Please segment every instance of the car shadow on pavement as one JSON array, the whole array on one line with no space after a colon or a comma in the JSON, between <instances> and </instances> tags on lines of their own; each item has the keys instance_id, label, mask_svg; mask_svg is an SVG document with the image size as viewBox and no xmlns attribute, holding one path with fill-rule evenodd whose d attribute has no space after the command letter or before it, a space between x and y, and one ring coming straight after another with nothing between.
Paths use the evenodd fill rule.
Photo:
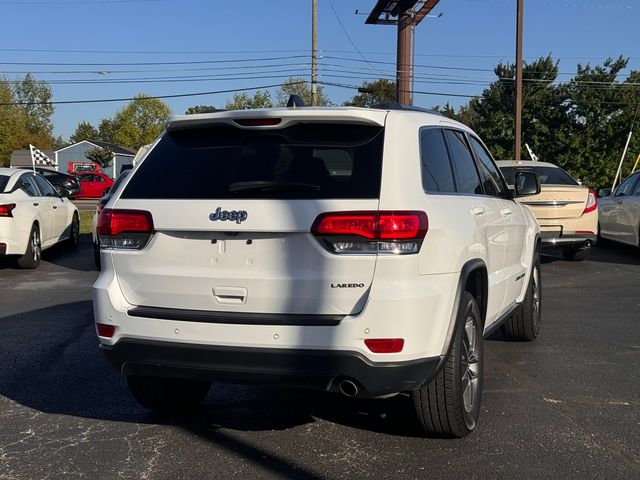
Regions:
<instances>
[{"instance_id":1,"label":"car shadow on pavement","mask_svg":"<svg viewBox=\"0 0 640 480\"><path fill-rule=\"evenodd\" d=\"M254 431L284 430L315 422L319 419L355 428L392 435L418 436L414 425L410 399L400 395L389 399L360 400L322 392L268 385L254 386L215 384L201 408L191 418L179 419L158 417L138 406L128 391L125 378L110 370L100 355L93 325L92 305L90 301L71 303L0 317L0 395L30 409L49 414L109 421L151 424L172 424L182 427L196 435L217 443L222 437L221 430Z\"/></svg>"},{"instance_id":2,"label":"car shadow on pavement","mask_svg":"<svg viewBox=\"0 0 640 480\"><path fill-rule=\"evenodd\" d=\"M79 271L97 271L93 259L93 246L90 234L82 234L80 237L80 243L76 249L70 249L66 244L62 243L49 248L42 252L42 260L41 265L37 268L43 268L45 263L51 263L69 269ZM0 257L0 271L7 269L20 270L16 262L16 257L12 256L10 257Z\"/></svg>"},{"instance_id":3,"label":"car shadow on pavement","mask_svg":"<svg viewBox=\"0 0 640 480\"><path fill-rule=\"evenodd\" d=\"M596 262L624 265L640 265L640 249L630 246L622 244L618 244L613 242L606 242L592 247L587 258L583 261L573 261L565 260L559 250L545 250L541 257L541 264L548 264L556 262L565 262L577 264L583 263Z\"/></svg>"},{"instance_id":4,"label":"car shadow on pavement","mask_svg":"<svg viewBox=\"0 0 640 480\"><path fill-rule=\"evenodd\" d=\"M65 244L58 244L46 250L42 253L42 260L68 269L80 271L97 271L93 259L93 245L90 234L81 234L79 244L76 249L69 249Z\"/></svg>"}]
</instances>

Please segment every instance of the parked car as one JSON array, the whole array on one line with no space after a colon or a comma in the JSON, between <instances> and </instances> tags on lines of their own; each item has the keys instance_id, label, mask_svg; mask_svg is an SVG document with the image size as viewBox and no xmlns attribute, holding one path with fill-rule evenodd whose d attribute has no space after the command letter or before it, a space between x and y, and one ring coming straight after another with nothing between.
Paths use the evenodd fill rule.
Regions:
<instances>
[{"instance_id":1,"label":"parked car","mask_svg":"<svg viewBox=\"0 0 640 480\"><path fill-rule=\"evenodd\" d=\"M612 195L600 198L599 205L599 222L598 233L601 238L640 247L640 170L626 178L615 190Z\"/></svg>"},{"instance_id":2,"label":"parked car","mask_svg":"<svg viewBox=\"0 0 640 480\"><path fill-rule=\"evenodd\" d=\"M140 405L161 412L191 409L204 398L213 381L253 383L272 380L359 397L377 397L409 392L417 414L416 423L427 434L461 437L474 430L480 410L483 376L483 337L501 326L516 339L533 340L539 334L541 315L539 227L530 211L516 202L485 146L469 127L420 109L388 104L379 108L302 108L234 111L173 117L161 137L99 214L98 226L103 270L93 286L94 317L101 350L111 366L127 376L129 388ZM533 172L516 174L515 195L535 195L541 190Z\"/></svg>"},{"instance_id":3,"label":"parked car","mask_svg":"<svg viewBox=\"0 0 640 480\"><path fill-rule=\"evenodd\" d=\"M56 187L60 187L66 191L68 196L79 194L81 191L81 186L76 176L40 167L35 167L35 171L43 176L59 191ZM32 167L19 167L17 168L34 171Z\"/></svg>"},{"instance_id":4,"label":"parked car","mask_svg":"<svg viewBox=\"0 0 640 480\"><path fill-rule=\"evenodd\" d=\"M509 186L514 186L516 172L532 172L538 175L541 185L541 192L536 195L520 198L519 202L527 206L539 222L542 236L542 245L546 248L559 248L566 260L580 261L587 258L591 245L596 243L598 219L597 199L595 193L586 187L582 186L565 171L552 163L536 161L498 161L497 163Z\"/></svg>"},{"instance_id":5,"label":"parked car","mask_svg":"<svg viewBox=\"0 0 640 480\"><path fill-rule=\"evenodd\" d=\"M132 169L124 169L115 181L113 185L98 202L96 209L92 218L92 240L94 252L94 261L97 269L101 270L100 255L100 246L99 237L97 233L97 226L99 214L108 202L113 194L123 182Z\"/></svg>"},{"instance_id":6,"label":"parked car","mask_svg":"<svg viewBox=\"0 0 640 480\"><path fill-rule=\"evenodd\" d=\"M90 173L78 174L77 177L80 183L82 191L78 194L73 195L73 198L98 198L104 196L107 191L113 186L113 179L100 172Z\"/></svg>"},{"instance_id":7,"label":"parked car","mask_svg":"<svg viewBox=\"0 0 640 480\"><path fill-rule=\"evenodd\" d=\"M39 266L42 251L60 242L65 242L72 248L77 247L79 238L79 218L77 209L74 204L56 192L51 184L40 174L21 169L0 168L0 256L13 255L17 257L18 266L22 268L33 269Z\"/></svg>"}]
</instances>

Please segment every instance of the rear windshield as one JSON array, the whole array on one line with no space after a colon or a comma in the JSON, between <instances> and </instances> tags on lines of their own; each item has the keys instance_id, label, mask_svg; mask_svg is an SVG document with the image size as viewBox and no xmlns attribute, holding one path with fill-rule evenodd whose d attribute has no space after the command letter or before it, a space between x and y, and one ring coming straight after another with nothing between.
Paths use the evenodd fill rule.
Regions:
<instances>
[{"instance_id":1,"label":"rear windshield","mask_svg":"<svg viewBox=\"0 0 640 480\"><path fill-rule=\"evenodd\" d=\"M532 172L538 175L541 184L558 185L578 185L578 183L567 173L559 167L499 167L505 179L509 185L514 185L515 181L514 180L516 172Z\"/></svg>"},{"instance_id":2,"label":"rear windshield","mask_svg":"<svg viewBox=\"0 0 640 480\"><path fill-rule=\"evenodd\" d=\"M315 124L297 124L276 130L245 130L226 125L218 125L175 131L165 134L139 167L123 192L122 198L153 199L159 198L182 199L290 198L324 199L329 198L379 198L380 188L384 129L377 126L341 124Z\"/></svg>"},{"instance_id":3,"label":"rear windshield","mask_svg":"<svg viewBox=\"0 0 640 480\"><path fill-rule=\"evenodd\" d=\"M9 176L1 175L0 176L0 192L4 192L6 186L8 182L10 177Z\"/></svg>"}]
</instances>

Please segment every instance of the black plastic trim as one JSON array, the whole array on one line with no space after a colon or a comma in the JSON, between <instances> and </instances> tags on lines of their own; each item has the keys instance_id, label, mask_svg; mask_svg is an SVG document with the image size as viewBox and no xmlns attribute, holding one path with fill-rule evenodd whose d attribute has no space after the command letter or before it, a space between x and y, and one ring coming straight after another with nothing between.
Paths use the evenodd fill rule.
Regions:
<instances>
[{"instance_id":1,"label":"black plastic trim","mask_svg":"<svg viewBox=\"0 0 640 480\"><path fill-rule=\"evenodd\" d=\"M167 308L143 306L138 306L128 310L128 316L151 318L161 320L168 320L207 323L256 325L315 326L337 326L346 315L311 315L289 314L248 313L238 312L222 312Z\"/></svg>"},{"instance_id":2,"label":"black plastic trim","mask_svg":"<svg viewBox=\"0 0 640 480\"><path fill-rule=\"evenodd\" d=\"M112 368L125 375L142 375L191 379L247 384L273 383L316 388L324 390L337 391L342 380L351 380L359 387L358 396L376 396L418 389L432 379L443 363L445 357L433 357L403 362L372 362L358 352L325 350L234 347L189 344L132 339L125 338L117 342L114 346L100 345L101 351Z\"/></svg>"}]
</instances>

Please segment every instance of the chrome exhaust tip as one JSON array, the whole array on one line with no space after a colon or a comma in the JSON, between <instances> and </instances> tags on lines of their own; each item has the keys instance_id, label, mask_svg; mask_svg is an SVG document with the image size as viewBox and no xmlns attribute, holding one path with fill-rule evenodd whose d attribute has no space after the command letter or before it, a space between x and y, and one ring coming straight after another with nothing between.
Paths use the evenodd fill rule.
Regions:
<instances>
[{"instance_id":1,"label":"chrome exhaust tip","mask_svg":"<svg viewBox=\"0 0 640 480\"><path fill-rule=\"evenodd\" d=\"M344 380L339 383L339 391L344 395L349 397L353 397L357 396L359 389L357 385L353 382L349 380Z\"/></svg>"}]
</instances>

